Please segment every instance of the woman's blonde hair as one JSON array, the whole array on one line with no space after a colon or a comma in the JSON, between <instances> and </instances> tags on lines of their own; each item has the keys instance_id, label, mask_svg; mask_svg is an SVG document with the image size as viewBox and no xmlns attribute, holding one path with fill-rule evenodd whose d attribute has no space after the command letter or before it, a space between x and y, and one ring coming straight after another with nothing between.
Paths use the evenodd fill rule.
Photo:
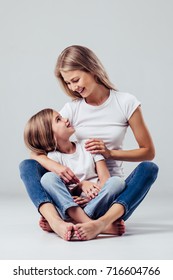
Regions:
<instances>
[{"instance_id":1,"label":"woman's blonde hair","mask_svg":"<svg viewBox=\"0 0 173 280\"><path fill-rule=\"evenodd\" d=\"M46 154L51 151L55 150L56 144L52 128L53 110L51 109L43 109L31 117L27 123L24 130L24 141L27 147L32 151L39 154Z\"/></svg>"},{"instance_id":2,"label":"woman's blonde hair","mask_svg":"<svg viewBox=\"0 0 173 280\"><path fill-rule=\"evenodd\" d=\"M75 98L82 98L79 93L75 92L74 92L68 88L68 86L65 82L61 74L61 71L65 71L64 72L68 71L79 70L90 73L94 76L97 83L102 85L111 90L117 90L114 86L110 81L108 76L102 64L95 54L89 49L83 46L76 45L72 45L64 49L58 58L55 69L55 75L58 79L62 87L69 96Z\"/></svg>"}]
</instances>

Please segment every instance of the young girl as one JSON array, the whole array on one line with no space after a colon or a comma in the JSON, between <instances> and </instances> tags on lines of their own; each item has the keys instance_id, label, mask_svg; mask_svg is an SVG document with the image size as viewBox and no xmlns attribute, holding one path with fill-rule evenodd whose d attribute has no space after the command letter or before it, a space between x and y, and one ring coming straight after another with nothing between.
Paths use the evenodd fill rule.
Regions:
<instances>
[{"instance_id":1,"label":"young girl","mask_svg":"<svg viewBox=\"0 0 173 280\"><path fill-rule=\"evenodd\" d=\"M55 173L49 172L44 175L41 180L42 185L49 194L55 204L59 214L64 221L68 221L69 217L77 224L72 226L71 235L64 239L70 240L73 231L75 230L76 234L80 240L87 240L95 237L100 233L108 233L121 235L124 231L124 225L123 221L119 221L114 227L114 215L112 215L112 221L106 219L102 223L103 216L109 209L117 197L124 188L125 184L123 179L117 176L111 177L108 170L103 155L91 155L91 153L86 151L81 143L75 142L71 142L70 139L75 130L70 124L69 120L64 118L58 113L51 109L45 109L32 116L26 125L24 133L24 139L27 146L30 150L39 154L48 154L48 157L70 168L76 175L79 180L79 183L67 186ZM82 232L78 230L78 223L86 223L85 225L86 229ZM71 193L81 195L82 191L84 196L80 197L78 196L72 197ZM90 219L98 219L94 221ZM79 205L83 206L83 210L80 206Z\"/></svg>"}]
</instances>

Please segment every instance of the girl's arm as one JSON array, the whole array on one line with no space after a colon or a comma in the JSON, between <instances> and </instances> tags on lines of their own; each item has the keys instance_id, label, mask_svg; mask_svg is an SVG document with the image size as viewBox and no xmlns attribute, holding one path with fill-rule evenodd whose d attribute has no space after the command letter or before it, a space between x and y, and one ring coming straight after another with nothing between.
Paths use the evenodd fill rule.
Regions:
<instances>
[{"instance_id":1,"label":"girl's arm","mask_svg":"<svg viewBox=\"0 0 173 280\"><path fill-rule=\"evenodd\" d=\"M79 183L79 180L72 171L71 169L65 166L64 166L57 162L53 160L48 158L46 155L42 154L39 155L32 152L31 154L31 158L36 160L37 161L46 169L50 171L55 173L68 184L72 184Z\"/></svg>"},{"instance_id":2,"label":"girl's arm","mask_svg":"<svg viewBox=\"0 0 173 280\"><path fill-rule=\"evenodd\" d=\"M130 119L129 120L129 124L133 132L135 138L138 144L139 148L131 150L110 150L105 146L104 142L98 139L92 139L87 141L86 145L86 149L92 153L94 154L99 153L100 153L106 158L124 161L139 162L137 161L151 160L153 159L155 155L155 151L151 136L144 121L140 107L138 107L132 115Z\"/></svg>"},{"instance_id":3,"label":"girl's arm","mask_svg":"<svg viewBox=\"0 0 173 280\"><path fill-rule=\"evenodd\" d=\"M109 177L110 179L110 174L106 164L105 160L99 160L101 161L97 161L96 164L96 172L97 172L100 184L101 189L102 188L104 184L105 184L108 179Z\"/></svg>"},{"instance_id":4,"label":"girl's arm","mask_svg":"<svg viewBox=\"0 0 173 280\"><path fill-rule=\"evenodd\" d=\"M103 186L110 176L110 175L109 171L105 162L105 160L101 160L96 162L96 171L98 175L99 183L99 185L93 182L89 181L83 181L79 183L79 186L86 195L88 197L91 199L92 199L96 196L97 196L100 190Z\"/></svg>"}]
</instances>

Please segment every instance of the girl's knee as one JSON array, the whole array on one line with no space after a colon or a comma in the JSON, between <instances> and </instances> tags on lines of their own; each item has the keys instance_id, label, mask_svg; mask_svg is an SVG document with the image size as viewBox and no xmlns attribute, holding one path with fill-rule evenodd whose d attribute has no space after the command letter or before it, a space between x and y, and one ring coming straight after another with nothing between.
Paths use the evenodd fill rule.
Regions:
<instances>
[{"instance_id":1,"label":"girl's knee","mask_svg":"<svg viewBox=\"0 0 173 280\"><path fill-rule=\"evenodd\" d=\"M110 177L107 182L108 183L107 187L108 185L108 191L112 193L113 194L114 194L116 190L117 191L121 192L125 187L125 182L123 178L116 176L112 176L114 177Z\"/></svg>"},{"instance_id":2,"label":"girl's knee","mask_svg":"<svg viewBox=\"0 0 173 280\"><path fill-rule=\"evenodd\" d=\"M61 180L59 176L52 172L48 172L44 174L41 179L41 183L43 186L52 185L59 180Z\"/></svg>"}]
</instances>

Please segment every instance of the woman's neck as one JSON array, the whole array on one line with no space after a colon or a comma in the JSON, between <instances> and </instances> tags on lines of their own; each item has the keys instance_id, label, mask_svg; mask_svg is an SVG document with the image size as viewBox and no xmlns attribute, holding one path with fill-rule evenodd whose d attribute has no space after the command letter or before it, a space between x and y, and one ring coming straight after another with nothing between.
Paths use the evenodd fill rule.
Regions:
<instances>
[{"instance_id":1,"label":"woman's neck","mask_svg":"<svg viewBox=\"0 0 173 280\"><path fill-rule=\"evenodd\" d=\"M102 104L108 99L110 94L110 90L101 85L100 84L97 88L97 92L95 92L86 98L85 99L86 103L90 105L98 106Z\"/></svg>"},{"instance_id":2,"label":"woman's neck","mask_svg":"<svg viewBox=\"0 0 173 280\"><path fill-rule=\"evenodd\" d=\"M76 150L76 146L74 142L70 142L69 140L65 142L66 141L64 141L60 143L57 143L57 150L62 153L69 154L71 154L75 152Z\"/></svg>"}]
</instances>

